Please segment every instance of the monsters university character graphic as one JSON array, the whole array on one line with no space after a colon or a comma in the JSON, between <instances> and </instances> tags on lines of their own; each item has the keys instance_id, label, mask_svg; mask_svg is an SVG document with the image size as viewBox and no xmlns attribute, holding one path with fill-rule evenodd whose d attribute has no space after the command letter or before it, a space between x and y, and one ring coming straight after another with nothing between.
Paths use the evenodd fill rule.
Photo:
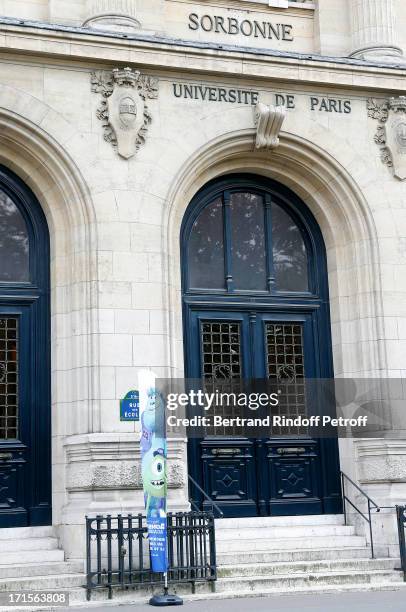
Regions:
<instances>
[{"instance_id":1,"label":"monsters university character graphic","mask_svg":"<svg viewBox=\"0 0 406 612\"><path fill-rule=\"evenodd\" d=\"M144 454L142 462L142 473L144 493L145 505L147 517L153 518L166 516L166 492L167 488L166 471L166 440L153 437L152 447Z\"/></svg>"},{"instance_id":2,"label":"monsters university character graphic","mask_svg":"<svg viewBox=\"0 0 406 612\"><path fill-rule=\"evenodd\" d=\"M145 370L139 373L140 402L141 414L141 434L140 438L141 452L141 464L148 535L151 568L154 573L162 573L164 577L164 595L154 595L149 603L154 606L171 605L182 605L182 600L174 595L168 595L168 545L166 501L167 493L167 451L165 411L166 404L163 395L155 388L156 376L153 372Z\"/></svg>"},{"instance_id":3,"label":"monsters university character graphic","mask_svg":"<svg viewBox=\"0 0 406 612\"><path fill-rule=\"evenodd\" d=\"M163 397L153 385L151 373L146 373L140 382L141 414L141 434L140 438L141 452L141 464L149 543L151 567L154 572L160 572L166 574L168 565L167 548L167 531L166 502L167 486L166 471L167 452L165 418L165 403Z\"/></svg>"},{"instance_id":4,"label":"monsters university character graphic","mask_svg":"<svg viewBox=\"0 0 406 612\"><path fill-rule=\"evenodd\" d=\"M162 425L162 416L164 413L164 402L161 394L151 387L147 393L147 402L141 416L141 454L143 455L149 451L151 447L154 434Z\"/></svg>"}]
</instances>

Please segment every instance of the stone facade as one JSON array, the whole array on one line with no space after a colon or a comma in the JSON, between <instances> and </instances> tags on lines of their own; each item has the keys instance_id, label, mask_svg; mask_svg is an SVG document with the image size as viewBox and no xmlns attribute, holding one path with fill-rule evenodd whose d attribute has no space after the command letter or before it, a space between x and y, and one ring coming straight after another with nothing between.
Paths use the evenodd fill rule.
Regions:
<instances>
[{"instance_id":1,"label":"stone facade","mask_svg":"<svg viewBox=\"0 0 406 612\"><path fill-rule=\"evenodd\" d=\"M84 0L0 0L0 47L0 162L14 170L35 192L46 214L51 234L52 268L53 519L69 557L83 557L83 536L79 531L85 513L142 509L141 480L133 425L119 421L118 402L133 385L141 368L150 368L162 377L183 376L183 356L179 235L183 214L193 195L212 178L231 172L250 172L273 178L290 187L305 201L320 225L327 248L335 374L341 377L406 376L406 233L405 174L396 170L400 162L382 163L376 136L379 118L371 114L370 100L388 108L404 92L406 43L402 0L344 2L340 0L309 2L218 1L154 0L88 2ZM342 467L382 503L404 500L406 493L405 450L400 442L346 441L341 444ZM127 68L155 84L154 94L128 99L119 110L127 122L112 138L108 116L99 109L103 94L94 87L94 73ZM263 106L287 106L276 147L255 147L257 134L252 91ZM170 446L170 509L188 507L186 445L181 438ZM97 33L88 20L100 14L127 17L140 24L130 32L98 23ZM248 91L239 103L218 95L219 89ZM147 131L135 123L147 104ZM128 141L120 150L120 137ZM387 539L394 542L388 526Z\"/></svg>"}]
</instances>

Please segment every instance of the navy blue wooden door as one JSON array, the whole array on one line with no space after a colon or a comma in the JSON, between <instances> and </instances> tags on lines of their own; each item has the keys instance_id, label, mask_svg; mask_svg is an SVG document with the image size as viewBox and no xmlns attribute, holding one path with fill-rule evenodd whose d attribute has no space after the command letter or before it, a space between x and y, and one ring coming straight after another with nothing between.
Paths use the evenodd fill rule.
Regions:
<instances>
[{"instance_id":1,"label":"navy blue wooden door","mask_svg":"<svg viewBox=\"0 0 406 612\"><path fill-rule=\"evenodd\" d=\"M51 524L51 451L50 406L49 314L49 238L45 218L35 197L16 176L0 166L0 528Z\"/></svg>"},{"instance_id":2,"label":"navy blue wooden door","mask_svg":"<svg viewBox=\"0 0 406 612\"><path fill-rule=\"evenodd\" d=\"M281 406L282 414L302 415L305 378L329 378L332 374L327 278L324 246L317 224L302 203L289 191L274 183L248 176L226 178L212 183L196 196L186 215L182 231L184 328L186 367L186 376L207 381L253 379L292 380L296 393L289 398L290 406ZM314 440L293 426L289 431L272 438L222 437L217 434L189 442L189 470L192 476L227 516L310 514L337 512L341 510L337 440ZM205 508L205 501L193 485L190 492L195 502Z\"/></svg>"}]
</instances>

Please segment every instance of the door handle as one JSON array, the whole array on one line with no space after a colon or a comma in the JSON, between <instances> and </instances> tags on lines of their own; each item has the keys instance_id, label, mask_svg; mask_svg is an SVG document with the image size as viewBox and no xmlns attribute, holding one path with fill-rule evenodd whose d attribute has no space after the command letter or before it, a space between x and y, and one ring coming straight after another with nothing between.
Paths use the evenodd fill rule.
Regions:
<instances>
[{"instance_id":1,"label":"door handle","mask_svg":"<svg viewBox=\"0 0 406 612\"><path fill-rule=\"evenodd\" d=\"M12 453L0 452L0 461L4 461L11 460L13 458L13 454Z\"/></svg>"},{"instance_id":2,"label":"door handle","mask_svg":"<svg viewBox=\"0 0 406 612\"><path fill-rule=\"evenodd\" d=\"M240 449L234 448L216 448L211 450L212 455L220 456L218 455L226 456L232 456L239 455L240 453Z\"/></svg>"},{"instance_id":3,"label":"door handle","mask_svg":"<svg viewBox=\"0 0 406 612\"><path fill-rule=\"evenodd\" d=\"M307 450L306 449L302 447L282 447L284 448L279 448L277 449L277 453L281 455L290 454L299 454L303 453Z\"/></svg>"}]
</instances>

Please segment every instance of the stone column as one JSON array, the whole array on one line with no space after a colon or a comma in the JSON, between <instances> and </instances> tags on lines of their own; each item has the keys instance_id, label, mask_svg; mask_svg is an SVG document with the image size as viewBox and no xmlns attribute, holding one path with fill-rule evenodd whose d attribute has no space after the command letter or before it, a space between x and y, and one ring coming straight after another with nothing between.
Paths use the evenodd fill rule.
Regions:
<instances>
[{"instance_id":1,"label":"stone column","mask_svg":"<svg viewBox=\"0 0 406 612\"><path fill-rule=\"evenodd\" d=\"M139 29L140 25L136 18L136 0L87 0L86 9L87 18L83 25L94 28L101 29L107 29L120 31L124 31L130 29Z\"/></svg>"},{"instance_id":2,"label":"stone column","mask_svg":"<svg viewBox=\"0 0 406 612\"><path fill-rule=\"evenodd\" d=\"M349 57L354 57L367 60L388 63L404 63L402 50L396 44L396 18L395 13L394 0L351 0L349 4L351 13L352 27L352 51Z\"/></svg>"},{"instance_id":3,"label":"stone column","mask_svg":"<svg viewBox=\"0 0 406 612\"><path fill-rule=\"evenodd\" d=\"M136 11L136 0L88 0L87 4L89 14L93 15L110 14L119 14L131 16L135 17Z\"/></svg>"}]
</instances>

